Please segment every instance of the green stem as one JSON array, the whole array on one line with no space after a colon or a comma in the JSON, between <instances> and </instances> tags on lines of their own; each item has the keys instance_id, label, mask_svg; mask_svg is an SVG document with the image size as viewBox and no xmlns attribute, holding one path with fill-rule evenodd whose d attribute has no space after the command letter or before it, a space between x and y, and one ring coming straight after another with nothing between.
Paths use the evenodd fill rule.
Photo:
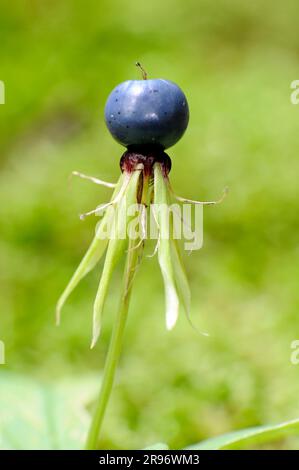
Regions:
<instances>
[{"instance_id":1,"label":"green stem","mask_svg":"<svg viewBox=\"0 0 299 470\"><path fill-rule=\"evenodd\" d=\"M138 249L134 248L132 241L130 241L125 271L123 290L120 305L113 329L111 340L106 360L101 388L86 443L86 450L93 450L97 449L99 435L113 384L116 369L121 351L123 337L129 304L130 296L132 288L132 280L138 261Z\"/></svg>"},{"instance_id":2,"label":"green stem","mask_svg":"<svg viewBox=\"0 0 299 470\"><path fill-rule=\"evenodd\" d=\"M139 243L139 240L133 240L129 239L128 250L120 305L114 325L108 352L104 369L100 393L98 399L87 438L85 450L96 450L103 421L108 402L111 392L114 380L116 369L120 356L125 326L134 276L137 267L142 253L143 245ZM146 200L146 193L148 189L148 179L143 183L142 202Z\"/></svg>"}]
</instances>

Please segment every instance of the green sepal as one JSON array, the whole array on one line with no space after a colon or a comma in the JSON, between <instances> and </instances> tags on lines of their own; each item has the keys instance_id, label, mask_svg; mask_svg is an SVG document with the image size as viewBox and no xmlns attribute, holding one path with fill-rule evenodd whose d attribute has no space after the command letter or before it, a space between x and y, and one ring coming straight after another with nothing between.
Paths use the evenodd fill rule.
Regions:
<instances>
[{"instance_id":1,"label":"green sepal","mask_svg":"<svg viewBox=\"0 0 299 470\"><path fill-rule=\"evenodd\" d=\"M169 218L169 213L168 190L166 182L162 173L161 165L157 162L154 167L154 208L156 221L159 229L158 250L158 259L164 283L166 311L166 328L169 330L174 327L178 317L179 305L179 300L176 286L175 277L171 256L171 238Z\"/></svg>"},{"instance_id":2,"label":"green sepal","mask_svg":"<svg viewBox=\"0 0 299 470\"><path fill-rule=\"evenodd\" d=\"M96 234L89 248L59 299L56 308L56 323L59 324L61 316L61 311L65 303L69 296L78 284L95 266L102 256L108 244L108 239L103 234L104 231L112 222L113 213L107 209L103 217L96 230ZM111 200L115 199L123 186L124 177L122 173L119 179L112 196Z\"/></svg>"},{"instance_id":3,"label":"green sepal","mask_svg":"<svg viewBox=\"0 0 299 470\"><path fill-rule=\"evenodd\" d=\"M128 243L127 230L127 225L129 221L129 218L127 214L127 209L131 204L135 204L137 201L137 193L140 174L141 170L137 170L130 174L125 174L124 184L126 185L122 198L115 206L115 220L113 237L109 241L107 252L101 277L94 305L93 316L93 326L91 348L94 347L100 334L102 314L109 286L114 269L116 265L125 251Z\"/></svg>"}]
</instances>

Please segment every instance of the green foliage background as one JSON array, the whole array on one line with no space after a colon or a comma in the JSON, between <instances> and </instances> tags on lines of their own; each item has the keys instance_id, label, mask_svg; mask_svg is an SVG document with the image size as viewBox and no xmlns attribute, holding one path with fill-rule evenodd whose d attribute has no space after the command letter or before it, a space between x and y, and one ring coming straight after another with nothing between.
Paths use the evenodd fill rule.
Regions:
<instances>
[{"instance_id":1,"label":"green foliage background","mask_svg":"<svg viewBox=\"0 0 299 470\"><path fill-rule=\"evenodd\" d=\"M172 448L179 448L213 435L244 427L281 421L298 417L299 368L290 363L290 342L299 337L299 256L298 241L299 107L290 104L290 82L298 78L298 4L297 0L244 2L235 0L171 0L144 2L133 0L2 1L0 8L0 78L6 85L6 104L0 107L0 257L1 261L0 338L5 342L7 364L0 367L0 373L10 371L49 382L101 372L117 304L121 270L117 270L106 307L103 335L95 350L89 350L92 306L100 273L100 267L84 281L65 307L61 328L54 327L54 312L56 300L85 251L93 234L96 219L80 221L77 215L108 199L110 192L84 181L67 180L73 169L114 181L119 175L119 159L123 150L110 136L104 125L103 111L106 98L112 88L121 81L140 77L133 63L139 59L151 77L164 77L177 82L187 94L191 114L190 125L184 137L169 153L173 161L171 179L176 192L189 198L208 199L217 197L227 184L231 192L223 205L204 210L204 248L185 258L193 295L192 316L199 329L210 331L210 338L196 336L182 313L174 332L165 332L163 285L155 258L145 258L136 281L118 378L105 421L102 443L106 448L140 448L158 441L168 442ZM278 442L275 447L298 447L298 441Z\"/></svg>"}]
</instances>

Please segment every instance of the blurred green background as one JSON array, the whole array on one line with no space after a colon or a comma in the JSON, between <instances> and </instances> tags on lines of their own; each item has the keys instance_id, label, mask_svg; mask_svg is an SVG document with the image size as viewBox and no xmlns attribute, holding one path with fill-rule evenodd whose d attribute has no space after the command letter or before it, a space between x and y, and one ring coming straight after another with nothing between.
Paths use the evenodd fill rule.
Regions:
<instances>
[{"instance_id":1,"label":"blurred green background","mask_svg":"<svg viewBox=\"0 0 299 470\"><path fill-rule=\"evenodd\" d=\"M299 107L290 104L290 82L298 78L298 4L297 0L273 1L201 0L173 0L142 2L135 0L2 1L0 9L0 78L6 85L6 104L0 106L1 173L0 178L0 257L1 261L0 338L6 345L6 366L0 366L0 374L15 373L46 383L56 383L67 377L77 377L80 381L93 374L100 376L118 302L121 268L116 271L106 307L103 333L96 349L90 350L92 306L101 270L101 265L81 283L64 308L61 328L54 326L55 303L93 237L95 218L81 222L77 215L109 199L110 191L87 182L68 178L73 169L113 181L119 177L119 157L124 150L113 141L104 125L103 110L108 93L119 82L141 76L133 64L138 60L145 66L150 77L163 77L178 83L186 93L190 107L190 125L183 139L169 151L173 164L171 179L176 192L189 198L208 199L217 197L227 184L231 192L222 205L204 210L204 248L185 259L193 296L192 317L197 327L210 333L210 338L200 337L191 329L183 313L174 331L169 333L165 330L163 285L156 258L145 258L136 280L118 377L106 417L101 445L107 448L141 448L158 441L165 441L173 448L180 448L204 438L239 428L299 417L299 368L290 363L290 341L299 338L299 250L298 241ZM276 447L298 447L298 439L275 443Z\"/></svg>"}]
</instances>

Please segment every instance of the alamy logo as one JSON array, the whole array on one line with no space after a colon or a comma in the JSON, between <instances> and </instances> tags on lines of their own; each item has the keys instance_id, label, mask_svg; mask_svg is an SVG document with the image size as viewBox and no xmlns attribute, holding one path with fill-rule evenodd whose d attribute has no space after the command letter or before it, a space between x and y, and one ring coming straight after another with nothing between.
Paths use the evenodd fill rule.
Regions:
<instances>
[{"instance_id":1,"label":"alamy logo","mask_svg":"<svg viewBox=\"0 0 299 470\"><path fill-rule=\"evenodd\" d=\"M5 104L5 87L4 82L0 80L0 105L3 104Z\"/></svg>"},{"instance_id":2,"label":"alamy logo","mask_svg":"<svg viewBox=\"0 0 299 470\"><path fill-rule=\"evenodd\" d=\"M5 364L5 346L4 342L0 340L0 365L3 364Z\"/></svg>"},{"instance_id":3,"label":"alamy logo","mask_svg":"<svg viewBox=\"0 0 299 470\"><path fill-rule=\"evenodd\" d=\"M290 100L293 105L297 105L299 102L299 80L294 80L293 82L292 80L290 87L294 90L291 94L290 96Z\"/></svg>"},{"instance_id":4,"label":"alamy logo","mask_svg":"<svg viewBox=\"0 0 299 470\"><path fill-rule=\"evenodd\" d=\"M290 362L294 365L298 365L299 363L299 340L293 340L290 345L291 349L293 350L291 353L290 358Z\"/></svg>"},{"instance_id":5,"label":"alamy logo","mask_svg":"<svg viewBox=\"0 0 299 470\"><path fill-rule=\"evenodd\" d=\"M96 231L97 238L102 239L124 239L128 237L132 240L136 240L155 239L158 244L160 240L181 239L185 241L184 246L185 250L199 250L203 244L203 205L198 205L186 204L181 205L177 204L158 204L152 203L147 211L143 205L137 204L126 205L125 199L120 202L118 211L114 205L101 205L94 211L97 216L101 217L106 214L105 224L101 223L97 224ZM124 214L126 214L125 218L129 220L128 224L123 224ZM163 227L159 227L159 219L163 218Z\"/></svg>"}]
</instances>

